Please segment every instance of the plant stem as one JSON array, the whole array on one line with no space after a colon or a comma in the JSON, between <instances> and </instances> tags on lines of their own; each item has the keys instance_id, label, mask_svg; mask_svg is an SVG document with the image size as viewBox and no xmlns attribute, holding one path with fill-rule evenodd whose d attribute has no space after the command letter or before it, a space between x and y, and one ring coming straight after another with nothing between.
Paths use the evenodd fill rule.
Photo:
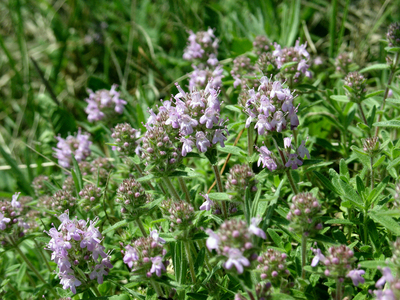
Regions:
<instances>
[{"instance_id":1,"label":"plant stem","mask_svg":"<svg viewBox=\"0 0 400 300\"><path fill-rule=\"evenodd\" d=\"M96 297L102 297L99 291L95 285L92 286L92 291L95 293Z\"/></svg>"},{"instance_id":2,"label":"plant stem","mask_svg":"<svg viewBox=\"0 0 400 300\"><path fill-rule=\"evenodd\" d=\"M384 110L389 91L392 80L398 63L399 61L399 52L397 52L395 56L394 62L393 62L388 81L387 87L386 87L381 107L382 114L378 115L377 123L378 122L380 122L382 118L383 110ZM375 132L375 136L378 136L379 130L379 126L377 126Z\"/></svg>"},{"instance_id":3,"label":"plant stem","mask_svg":"<svg viewBox=\"0 0 400 300\"><path fill-rule=\"evenodd\" d=\"M285 172L289 181L289 183L294 194L298 194L298 190L295 184L292 176L289 169L287 168L286 167ZM285 166L286 162L285 156L281 149L279 147L275 139L273 138L274 145L275 147L278 151L282 161L283 166Z\"/></svg>"},{"instance_id":4,"label":"plant stem","mask_svg":"<svg viewBox=\"0 0 400 300\"><path fill-rule=\"evenodd\" d=\"M371 156L370 159L371 175L371 193L374 188L374 175L373 160L373 156Z\"/></svg>"},{"instance_id":5,"label":"plant stem","mask_svg":"<svg viewBox=\"0 0 400 300\"><path fill-rule=\"evenodd\" d=\"M38 250L40 255L44 261L47 267L51 274L52 270L48 262L48 261L45 256L42 249L39 244L38 244L36 240L34 242L36 247Z\"/></svg>"},{"instance_id":6,"label":"plant stem","mask_svg":"<svg viewBox=\"0 0 400 300\"><path fill-rule=\"evenodd\" d=\"M137 216L136 221L136 222L141 232L144 237L147 237L147 233L139 216L138 218Z\"/></svg>"},{"instance_id":7,"label":"plant stem","mask_svg":"<svg viewBox=\"0 0 400 300\"><path fill-rule=\"evenodd\" d=\"M253 155L254 145L254 130L252 126L249 126L247 129L247 133L248 133L247 137L248 145L248 154L249 158Z\"/></svg>"},{"instance_id":8,"label":"plant stem","mask_svg":"<svg viewBox=\"0 0 400 300\"><path fill-rule=\"evenodd\" d=\"M17 244L13 241L11 237L10 238L11 242L14 247L20 256L26 263L27 265L31 270L39 279L41 281L46 285L48 285L49 288L53 295L57 298L58 296L51 285L47 282L46 282L42 276L25 255L19 248Z\"/></svg>"},{"instance_id":9,"label":"plant stem","mask_svg":"<svg viewBox=\"0 0 400 300\"><path fill-rule=\"evenodd\" d=\"M140 177L143 177L143 172L141 168L138 164L133 164L138 173L139 173ZM147 182L146 182L150 189L155 190L155 189L149 181Z\"/></svg>"},{"instance_id":10,"label":"plant stem","mask_svg":"<svg viewBox=\"0 0 400 300\"><path fill-rule=\"evenodd\" d=\"M154 289L158 296L158 297L162 297L164 296L161 288L159 284L152 278L150 278L150 283Z\"/></svg>"},{"instance_id":11,"label":"plant stem","mask_svg":"<svg viewBox=\"0 0 400 300\"><path fill-rule=\"evenodd\" d=\"M362 117L364 124L369 127L368 123L363 110L361 103L359 103L361 102L357 103ZM368 132L369 137L370 136L370 132Z\"/></svg>"},{"instance_id":12,"label":"plant stem","mask_svg":"<svg viewBox=\"0 0 400 300\"><path fill-rule=\"evenodd\" d=\"M187 257L189 264L190 271L193 283L197 282L196 281L196 276L194 268L194 264L193 259L190 248L191 248L190 241L185 241L184 243Z\"/></svg>"},{"instance_id":13,"label":"plant stem","mask_svg":"<svg viewBox=\"0 0 400 300\"><path fill-rule=\"evenodd\" d=\"M213 170L215 175L215 177L217 184L217 188L218 192L222 193L223 192L223 188L222 184L221 175L218 169L218 165L216 164L214 165L212 165ZM225 201L221 201L223 214L225 219L227 219L227 212L226 203Z\"/></svg>"},{"instance_id":14,"label":"plant stem","mask_svg":"<svg viewBox=\"0 0 400 300\"><path fill-rule=\"evenodd\" d=\"M302 236L301 244L302 250L301 248L302 254L302 279L305 279L305 270L304 268L306 264L306 257L307 241L307 237L304 233Z\"/></svg>"},{"instance_id":15,"label":"plant stem","mask_svg":"<svg viewBox=\"0 0 400 300\"><path fill-rule=\"evenodd\" d=\"M336 300L342 300L341 289L342 291L342 283L339 277L338 279L337 277L336 282Z\"/></svg>"},{"instance_id":16,"label":"plant stem","mask_svg":"<svg viewBox=\"0 0 400 300\"><path fill-rule=\"evenodd\" d=\"M164 182L167 187L169 191L171 196L177 200L181 199L180 198L169 177L162 177L163 182Z\"/></svg>"},{"instance_id":17,"label":"plant stem","mask_svg":"<svg viewBox=\"0 0 400 300\"><path fill-rule=\"evenodd\" d=\"M186 202L191 203L190 198L190 196L189 191L183 178L182 177L178 177L178 181L181 189L183 190L185 197Z\"/></svg>"},{"instance_id":18,"label":"plant stem","mask_svg":"<svg viewBox=\"0 0 400 300\"><path fill-rule=\"evenodd\" d=\"M364 233L364 242L366 246L368 243L368 238L367 223L368 219L367 218L367 211L364 212L364 217L363 222L364 220L363 224L364 223L363 229Z\"/></svg>"}]
</instances>

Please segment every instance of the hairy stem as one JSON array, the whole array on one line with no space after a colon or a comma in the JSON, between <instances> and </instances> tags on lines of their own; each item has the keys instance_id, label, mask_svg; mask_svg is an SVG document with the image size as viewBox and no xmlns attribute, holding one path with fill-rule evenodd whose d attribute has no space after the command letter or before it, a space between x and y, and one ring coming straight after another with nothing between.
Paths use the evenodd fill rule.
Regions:
<instances>
[{"instance_id":1,"label":"hairy stem","mask_svg":"<svg viewBox=\"0 0 400 300\"><path fill-rule=\"evenodd\" d=\"M178 177L178 181L181 189L183 190L185 197L186 202L191 203L190 198L190 196L189 191L183 178L182 177Z\"/></svg>"},{"instance_id":2,"label":"hairy stem","mask_svg":"<svg viewBox=\"0 0 400 300\"><path fill-rule=\"evenodd\" d=\"M216 164L214 165L212 165L212 166L215 176L217 184L217 188L218 192L222 193L223 191L222 181L220 171L219 173L218 165ZM226 203L225 201L221 201L223 214L225 219L227 219L227 210Z\"/></svg>"},{"instance_id":3,"label":"hairy stem","mask_svg":"<svg viewBox=\"0 0 400 300\"><path fill-rule=\"evenodd\" d=\"M168 177L162 177L162 179L164 183L167 187L170 193L170 194L175 200L179 200L180 198L176 190L171 181Z\"/></svg>"},{"instance_id":4,"label":"hairy stem","mask_svg":"<svg viewBox=\"0 0 400 300\"><path fill-rule=\"evenodd\" d=\"M381 108L382 114L378 115L377 123L378 122L380 122L382 118L383 111L385 107L387 96L388 98L389 89L391 88L389 88L392 82L393 78L397 65L399 61L399 53L396 53L394 61L392 65L388 80L387 86L385 90L384 96L382 101ZM375 136L378 136L379 130L379 126L377 126L375 132Z\"/></svg>"},{"instance_id":5,"label":"hairy stem","mask_svg":"<svg viewBox=\"0 0 400 300\"><path fill-rule=\"evenodd\" d=\"M359 110L362 117L363 121L366 126L369 126L367 120L365 116L364 111L362 107L361 103L358 103ZM369 137L370 136L370 132L368 132Z\"/></svg>"},{"instance_id":6,"label":"hairy stem","mask_svg":"<svg viewBox=\"0 0 400 300\"><path fill-rule=\"evenodd\" d=\"M136 222L141 232L144 237L147 237L147 233L141 220L139 217L137 217Z\"/></svg>"},{"instance_id":7,"label":"hairy stem","mask_svg":"<svg viewBox=\"0 0 400 300\"><path fill-rule=\"evenodd\" d=\"M191 248L190 241L185 241L184 243L187 257L189 264L190 271L193 284L196 282L196 274L195 274L193 258L191 252Z\"/></svg>"},{"instance_id":8,"label":"hairy stem","mask_svg":"<svg viewBox=\"0 0 400 300\"><path fill-rule=\"evenodd\" d=\"M374 188L374 175L373 160L373 156L371 156L370 159L371 175L370 173L371 177L371 192Z\"/></svg>"},{"instance_id":9,"label":"hairy stem","mask_svg":"<svg viewBox=\"0 0 400 300\"><path fill-rule=\"evenodd\" d=\"M304 233L302 236L301 244L301 248L302 254L301 252L302 258L302 279L305 279L305 270L304 268L306 264L306 257L307 241L307 237Z\"/></svg>"}]
</instances>

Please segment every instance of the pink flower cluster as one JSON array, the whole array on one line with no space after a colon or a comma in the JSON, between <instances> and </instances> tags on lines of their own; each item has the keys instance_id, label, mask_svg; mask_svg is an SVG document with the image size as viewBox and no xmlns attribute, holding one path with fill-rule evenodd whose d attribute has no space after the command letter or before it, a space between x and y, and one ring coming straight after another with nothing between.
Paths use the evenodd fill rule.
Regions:
<instances>
[{"instance_id":1,"label":"pink flower cluster","mask_svg":"<svg viewBox=\"0 0 400 300\"><path fill-rule=\"evenodd\" d=\"M57 141L58 139L57 148L52 148L55 152L54 157L58 158L58 163L65 168L70 168L72 165L72 154L74 155L77 162L80 162L86 159L91 153L90 146L92 143L89 139L89 134L82 134L79 127L78 133L76 137L71 135L64 139L60 137L56 137Z\"/></svg>"},{"instance_id":2,"label":"pink flower cluster","mask_svg":"<svg viewBox=\"0 0 400 300\"><path fill-rule=\"evenodd\" d=\"M98 284L103 283L103 276L108 275L109 269L114 268L110 261L110 256L104 252L105 247L101 245L102 236L95 224L97 220L89 221L74 219L70 220L68 214L64 213L57 218L61 221L61 225L57 229L53 226L47 233L51 238L46 249L52 251L51 259L57 264L59 271L58 275L60 279L60 283L63 285L63 289L70 289L75 295L76 291L76 287L81 285L87 278L81 278L81 272L76 271L79 269L83 272L88 275L91 280L97 279Z\"/></svg>"},{"instance_id":3,"label":"pink flower cluster","mask_svg":"<svg viewBox=\"0 0 400 300\"><path fill-rule=\"evenodd\" d=\"M110 90L102 89L95 92L89 89L89 98L85 99L88 104L85 111L88 115L88 120L91 122L102 120L106 116L107 112L115 111L117 113L122 114L124 107L127 103L126 101L119 98L120 93L116 91L117 85L113 84Z\"/></svg>"}]
</instances>

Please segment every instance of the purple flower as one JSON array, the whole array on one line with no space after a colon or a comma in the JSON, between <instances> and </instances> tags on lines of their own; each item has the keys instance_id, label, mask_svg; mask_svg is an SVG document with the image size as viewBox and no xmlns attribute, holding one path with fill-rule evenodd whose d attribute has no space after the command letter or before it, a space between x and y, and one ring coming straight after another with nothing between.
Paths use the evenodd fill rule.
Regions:
<instances>
[{"instance_id":1,"label":"purple flower","mask_svg":"<svg viewBox=\"0 0 400 300\"><path fill-rule=\"evenodd\" d=\"M204 108L205 107L205 103L204 103L200 93L199 91L193 91L191 94L191 101L189 106L192 108L200 107Z\"/></svg>"},{"instance_id":2,"label":"purple flower","mask_svg":"<svg viewBox=\"0 0 400 300\"><path fill-rule=\"evenodd\" d=\"M210 54L209 59L208 57L207 63L212 66L214 66L218 64L218 60L215 55L216 54Z\"/></svg>"},{"instance_id":3,"label":"purple flower","mask_svg":"<svg viewBox=\"0 0 400 300\"><path fill-rule=\"evenodd\" d=\"M283 100L286 98L286 94L285 91L282 90L282 85L279 81L275 81L272 85L272 89L270 93L270 97L273 98L276 96L278 99L282 101Z\"/></svg>"},{"instance_id":4,"label":"purple flower","mask_svg":"<svg viewBox=\"0 0 400 300\"><path fill-rule=\"evenodd\" d=\"M305 155L309 160L310 158L310 154L308 150L305 146L305 140L304 140L300 143L302 144L298 147L297 152L300 157L300 158L304 158Z\"/></svg>"},{"instance_id":5,"label":"purple flower","mask_svg":"<svg viewBox=\"0 0 400 300\"><path fill-rule=\"evenodd\" d=\"M359 270L355 269L355 270L348 271L350 272L345 276L352 279L354 285L357 286L361 283L363 284L365 281L365 279L361 276L365 274L365 271L363 270Z\"/></svg>"},{"instance_id":6,"label":"purple flower","mask_svg":"<svg viewBox=\"0 0 400 300\"><path fill-rule=\"evenodd\" d=\"M155 242L163 244L167 242L163 239L164 238L159 237L158 231L155 229L150 231L150 236Z\"/></svg>"},{"instance_id":7,"label":"purple flower","mask_svg":"<svg viewBox=\"0 0 400 300\"><path fill-rule=\"evenodd\" d=\"M64 274L60 273L59 275L60 279L60 283L64 286L63 287L64 290L70 288L73 293L76 294L76 286L80 286L81 285L81 281L78 280L74 275L68 274Z\"/></svg>"},{"instance_id":8,"label":"purple flower","mask_svg":"<svg viewBox=\"0 0 400 300\"><path fill-rule=\"evenodd\" d=\"M213 126L213 124L218 124L218 120L217 115L218 117L218 112L213 108L212 107L208 107L205 112L203 116L200 119L200 124L202 124L206 123L206 128L211 129Z\"/></svg>"},{"instance_id":9,"label":"purple flower","mask_svg":"<svg viewBox=\"0 0 400 300\"><path fill-rule=\"evenodd\" d=\"M209 236L207 239L206 244L207 248L211 251L213 249L218 249L219 243L220 243L220 239L219 235L214 232L210 229L207 229L206 232Z\"/></svg>"},{"instance_id":10,"label":"purple flower","mask_svg":"<svg viewBox=\"0 0 400 300\"><path fill-rule=\"evenodd\" d=\"M180 141L183 143L182 146L182 156L185 156L192 151L192 147L194 144L194 142L189 138L181 137Z\"/></svg>"},{"instance_id":11,"label":"purple flower","mask_svg":"<svg viewBox=\"0 0 400 300\"><path fill-rule=\"evenodd\" d=\"M194 132L192 127L194 127L198 125L198 122L194 119L192 119L189 115L183 114L179 121L181 133L184 135L189 135Z\"/></svg>"},{"instance_id":12,"label":"purple flower","mask_svg":"<svg viewBox=\"0 0 400 300\"><path fill-rule=\"evenodd\" d=\"M296 128L299 124L299 120L297 114L297 110L296 108L292 106L289 110L289 115L290 119L291 127L292 130Z\"/></svg>"},{"instance_id":13,"label":"purple flower","mask_svg":"<svg viewBox=\"0 0 400 300\"><path fill-rule=\"evenodd\" d=\"M291 148L292 144L291 146L292 137L290 136L291 137L286 137L282 140L284 140L284 148L287 149Z\"/></svg>"},{"instance_id":14,"label":"purple flower","mask_svg":"<svg viewBox=\"0 0 400 300\"><path fill-rule=\"evenodd\" d=\"M230 248L228 253L229 257L227 261L225 262L224 267L227 269L231 269L233 265L234 266L236 267L238 273L241 274L243 273L243 266L248 267L250 264L249 260L245 257L243 256L242 252L238 249L234 248Z\"/></svg>"},{"instance_id":15,"label":"purple flower","mask_svg":"<svg viewBox=\"0 0 400 300\"><path fill-rule=\"evenodd\" d=\"M300 45L300 41L298 40L297 40L295 45L294 50L298 52L298 54L303 56L307 58L310 56L306 49L307 45L307 41L305 44Z\"/></svg>"},{"instance_id":16,"label":"purple flower","mask_svg":"<svg viewBox=\"0 0 400 300\"><path fill-rule=\"evenodd\" d=\"M291 154L289 154L288 160L286 164L284 165L287 167L291 167L293 170L298 168L299 165L300 167L303 163L300 159L299 161L297 154L293 153Z\"/></svg>"},{"instance_id":17,"label":"purple flower","mask_svg":"<svg viewBox=\"0 0 400 300\"><path fill-rule=\"evenodd\" d=\"M196 145L199 151L203 153L207 151L207 148L211 146L210 142L206 137L204 133L205 132L200 131L196 133Z\"/></svg>"},{"instance_id":18,"label":"purple flower","mask_svg":"<svg viewBox=\"0 0 400 300\"><path fill-rule=\"evenodd\" d=\"M12 196L11 206L14 208L19 208L17 209L21 208L21 203L17 201L19 197L20 193L20 192L16 193Z\"/></svg>"},{"instance_id":19,"label":"purple flower","mask_svg":"<svg viewBox=\"0 0 400 300\"><path fill-rule=\"evenodd\" d=\"M268 131L272 129L272 127L268 120L268 117L264 115L260 114L259 116L258 114L258 122L256 123L254 128L257 129L258 129L258 133L259 135L263 135L266 131Z\"/></svg>"},{"instance_id":20,"label":"purple flower","mask_svg":"<svg viewBox=\"0 0 400 300\"><path fill-rule=\"evenodd\" d=\"M221 147L225 147L224 141L228 140L227 139L227 137L223 134L223 130L221 129L216 129L213 138L212 143L215 144L219 142Z\"/></svg>"},{"instance_id":21,"label":"purple flower","mask_svg":"<svg viewBox=\"0 0 400 300\"><path fill-rule=\"evenodd\" d=\"M166 271L165 267L163 264L162 259L163 261L162 257L158 256L151 258L152 264L152 266L150 270L150 273L157 273L155 274L159 277L161 277L161 273L162 271Z\"/></svg>"},{"instance_id":22,"label":"purple flower","mask_svg":"<svg viewBox=\"0 0 400 300\"><path fill-rule=\"evenodd\" d=\"M317 266L318 262L321 261L325 261L326 257L322 254L320 249L319 248L317 249L312 249L312 252L313 250L315 256L314 257L311 263L312 268L313 267Z\"/></svg>"},{"instance_id":23,"label":"purple flower","mask_svg":"<svg viewBox=\"0 0 400 300\"><path fill-rule=\"evenodd\" d=\"M170 125L175 129L180 127L180 115L175 107L171 107L169 110L169 117L165 122L166 125Z\"/></svg>"},{"instance_id":24,"label":"purple flower","mask_svg":"<svg viewBox=\"0 0 400 300\"><path fill-rule=\"evenodd\" d=\"M390 282L389 283L393 282L394 278L389 267L384 267L381 271L383 275L376 283L375 286L378 288L382 288L385 284L386 282Z\"/></svg>"},{"instance_id":25,"label":"purple flower","mask_svg":"<svg viewBox=\"0 0 400 300\"><path fill-rule=\"evenodd\" d=\"M103 282L103 276L108 275L108 273L105 269L105 267L103 264L99 264L95 266L93 271L90 273L89 277L92 281L94 278L98 278L97 279L98 284L102 284Z\"/></svg>"},{"instance_id":26,"label":"purple flower","mask_svg":"<svg viewBox=\"0 0 400 300\"><path fill-rule=\"evenodd\" d=\"M286 127L286 120L284 115L282 111L278 111L274 113L274 115L273 119L270 123L273 128L275 128L277 132L281 132L283 129L283 127Z\"/></svg>"},{"instance_id":27,"label":"purple flower","mask_svg":"<svg viewBox=\"0 0 400 300\"><path fill-rule=\"evenodd\" d=\"M397 299L394 293L391 289L388 289L384 290L375 290L374 293L376 295L376 299L379 300L397 300Z\"/></svg>"},{"instance_id":28,"label":"purple flower","mask_svg":"<svg viewBox=\"0 0 400 300\"><path fill-rule=\"evenodd\" d=\"M264 95L262 95L260 100L260 104L259 111L263 113L268 117L270 114L270 112L275 112L275 106L271 104L269 99Z\"/></svg>"},{"instance_id":29,"label":"purple flower","mask_svg":"<svg viewBox=\"0 0 400 300\"><path fill-rule=\"evenodd\" d=\"M125 254L123 258L124 263L128 265L128 267L132 269L133 265L133 261L137 261L139 259L138 255L136 251L132 246L128 245L125 248Z\"/></svg>"},{"instance_id":30,"label":"purple flower","mask_svg":"<svg viewBox=\"0 0 400 300\"><path fill-rule=\"evenodd\" d=\"M264 231L261 228L257 227L261 221L263 219L259 218L252 218L251 221L251 225L249 227L249 232L253 233L255 235L260 237L264 239L266 239L266 235Z\"/></svg>"},{"instance_id":31,"label":"purple flower","mask_svg":"<svg viewBox=\"0 0 400 300\"><path fill-rule=\"evenodd\" d=\"M5 218L3 213L0 212L0 228L1 230L5 230L6 228L6 223L8 223L12 220L9 218Z\"/></svg>"},{"instance_id":32,"label":"purple flower","mask_svg":"<svg viewBox=\"0 0 400 300\"><path fill-rule=\"evenodd\" d=\"M266 146L263 146L257 149L260 153L259 159L257 165L260 166L261 161L262 163L264 168L266 167L271 171L276 170L277 166L275 161L274 160L270 155L271 155L271 153Z\"/></svg>"},{"instance_id":33,"label":"purple flower","mask_svg":"<svg viewBox=\"0 0 400 300\"><path fill-rule=\"evenodd\" d=\"M200 194L201 196L205 198L206 201L201 205L199 209L201 210L205 210L209 211L211 208L213 204L213 201L209 198L208 194Z\"/></svg>"}]
</instances>

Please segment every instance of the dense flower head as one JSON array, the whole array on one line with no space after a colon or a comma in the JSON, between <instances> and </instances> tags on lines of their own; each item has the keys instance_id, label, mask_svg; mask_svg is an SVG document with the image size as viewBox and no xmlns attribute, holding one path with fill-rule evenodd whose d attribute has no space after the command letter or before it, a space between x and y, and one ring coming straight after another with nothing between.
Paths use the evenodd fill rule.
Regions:
<instances>
[{"instance_id":1,"label":"dense flower head","mask_svg":"<svg viewBox=\"0 0 400 300\"><path fill-rule=\"evenodd\" d=\"M118 189L117 200L121 205L123 213L129 213L135 215L139 213L143 210L143 206L148 203L152 200L151 196L147 193L141 184L131 177L130 179L125 179L120 185Z\"/></svg>"},{"instance_id":2,"label":"dense flower head","mask_svg":"<svg viewBox=\"0 0 400 300\"><path fill-rule=\"evenodd\" d=\"M200 31L196 33L192 31L189 32L188 44L184 51L183 58L191 61L195 60L199 60L205 62L211 59L215 59L217 53L219 40L215 37L213 29L210 28L206 31ZM208 64L212 65L213 63L212 61Z\"/></svg>"},{"instance_id":3,"label":"dense flower head","mask_svg":"<svg viewBox=\"0 0 400 300\"><path fill-rule=\"evenodd\" d=\"M273 81L264 76L260 80L260 85L256 91L254 88L248 90L248 94L245 107L245 112L248 116L246 123L246 128L250 127L252 123L256 122L254 128L257 129L259 135L268 135L268 133L274 131L281 132L289 128L292 130L297 128L299 121L297 114L297 107L293 105L294 98L289 88L284 88L281 82L277 81Z\"/></svg>"},{"instance_id":4,"label":"dense flower head","mask_svg":"<svg viewBox=\"0 0 400 300\"><path fill-rule=\"evenodd\" d=\"M164 241L157 236L159 235L154 233L147 237L142 237L138 239L131 244L126 246L122 253L124 255L123 260L134 273L138 275L143 275L149 278L155 275L161 278L162 271L166 271L165 266L164 257L167 251L164 248L162 244Z\"/></svg>"},{"instance_id":5,"label":"dense flower head","mask_svg":"<svg viewBox=\"0 0 400 300\"><path fill-rule=\"evenodd\" d=\"M0 200L0 234L5 232L10 233L14 228L14 232L17 236L21 233L25 233L23 232L29 229L29 225L26 221L25 217L23 213L24 208L24 204L20 200L20 193L15 193L12 197L11 201L8 199Z\"/></svg>"},{"instance_id":6,"label":"dense flower head","mask_svg":"<svg viewBox=\"0 0 400 300\"><path fill-rule=\"evenodd\" d=\"M253 236L256 235L265 238L265 234L261 229L257 227L260 220L255 218L252 222L252 226L248 227L245 221L236 219L227 220L222 224L217 232L212 231L211 229L207 229L206 232L209 236L206 243L208 249L210 250L215 249L218 254L228 258L224 265L225 269L230 269L234 266L239 274L243 273L244 267L248 267L250 263L249 259L253 258L255 253L254 252L255 245L253 245Z\"/></svg>"},{"instance_id":7,"label":"dense flower head","mask_svg":"<svg viewBox=\"0 0 400 300\"><path fill-rule=\"evenodd\" d=\"M98 204L103 193L102 194L101 188L94 186L96 185L90 184L86 184L83 189L79 192L80 201L79 203L83 208L86 212L87 211L91 210L94 206Z\"/></svg>"},{"instance_id":8,"label":"dense flower head","mask_svg":"<svg viewBox=\"0 0 400 300\"><path fill-rule=\"evenodd\" d=\"M54 156L58 159L58 163L63 167L68 168L72 167L72 154L74 155L77 162L80 162L84 160L90 155L91 151L89 147L93 143L89 139L89 134L81 134L81 129L79 128L78 132L76 137L71 135L64 139L60 137L55 137L58 141L57 148L52 148L55 152Z\"/></svg>"},{"instance_id":9,"label":"dense flower head","mask_svg":"<svg viewBox=\"0 0 400 300\"><path fill-rule=\"evenodd\" d=\"M39 197L39 196L44 195L51 195L51 192L48 186L44 183L45 181L49 182L49 177L44 175L39 175L33 179L32 186L35 192L35 195Z\"/></svg>"},{"instance_id":10,"label":"dense flower head","mask_svg":"<svg viewBox=\"0 0 400 300\"><path fill-rule=\"evenodd\" d=\"M71 176L67 176L64 181L62 187L62 189L68 192L73 195L76 191L75 183L73 177ZM83 163L87 163L85 162L81 162L80 164L79 162L79 166Z\"/></svg>"},{"instance_id":11,"label":"dense flower head","mask_svg":"<svg viewBox=\"0 0 400 300\"><path fill-rule=\"evenodd\" d=\"M352 59L350 54L346 52L343 52L338 55L335 61L335 65L336 71L341 73L345 74L349 73L349 67L352 62Z\"/></svg>"},{"instance_id":12,"label":"dense flower head","mask_svg":"<svg viewBox=\"0 0 400 300\"><path fill-rule=\"evenodd\" d=\"M234 88L239 87L245 90L247 86L252 86L257 87L259 83L256 77L255 69L254 65L248 57L244 56L239 56L233 60L233 65L230 73L234 80Z\"/></svg>"},{"instance_id":13,"label":"dense flower head","mask_svg":"<svg viewBox=\"0 0 400 300\"><path fill-rule=\"evenodd\" d=\"M151 173L158 174L164 176L171 172L175 171L177 167L181 164L182 158L181 152L184 145L178 142L180 137L178 132L171 125L171 123L177 125L175 116L171 110L171 101L163 101L162 106L158 107L158 111L157 115L151 108L149 111L150 116L144 126L148 129L147 130L142 139L142 152L141 157L144 161L145 165L149 167ZM189 131L190 125L190 120L186 120L187 122L185 126Z\"/></svg>"},{"instance_id":14,"label":"dense flower head","mask_svg":"<svg viewBox=\"0 0 400 300\"><path fill-rule=\"evenodd\" d=\"M189 77L189 90L199 89L203 88L207 85L210 80L212 80L211 85L212 88L217 89L221 88L222 84L222 78L224 78L222 65L212 66L204 65L200 64L199 66L192 65L193 69Z\"/></svg>"},{"instance_id":15,"label":"dense flower head","mask_svg":"<svg viewBox=\"0 0 400 300\"><path fill-rule=\"evenodd\" d=\"M114 139L116 146L113 146L113 150L117 150L121 155L130 156L134 156L135 154L140 155L140 141L141 143L140 134L141 136L140 130L135 129L128 123L123 124L119 124L114 127L113 132L111 136Z\"/></svg>"},{"instance_id":16,"label":"dense flower head","mask_svg":"<svg viewBox=\"0 0 400 300\"><path fill-rule=\"evenodd\" d=\"M192 205L182 200L177 201L175 200L169 199L162 202L160 207L163 213L163 214L170 223L171 230L183 230L187 229L191 226L195 216L195 212Z\"/></svg>"},{"instance_id":17,"label":"dense flower head","mask_svg":"<svg viewBox=\"0 0 400 300\"><path fill-rule=\"evenodd\" d=\"M271 50L272 45L268 38L264 36L256 36L253 42L253 51L259 56L263 53Z\"/></svg>"},{"instance_id":18,"label":"dense flower head","mask_svg":"<svg viewBox=\"0 0 400 300\"><path fill-rule=\"evenodd\" d=\"M47 245L46 249L52 251L51 259L58 265L58 274L60 281L64 289L69 289L76 294L76 287L86 281L88 276L92 280L97 279L98 284L103 283L103 276L108 275L109 269L113 267L110 262L110 258L108 254L104 252L105 247L101 245L102 235L95 226L97 219L93 220L79 220L75 218L71 220L66 212L57 217L61 221L61 225L57 228L53 227L46 233L52 238ZM85 278L80 277L83 271ZM78 267L82 272L76 272Z\"/></svg>"},{"instance_id":19,"label":"dense flower head","mask_svg":"<svg viewBox=\"0 0 400 300\"><path fill-rule=\"evenodd\" d=\"M257 259L259 263L257 269L260 273L261 280L266 280L270 282L275 286L279 286L282 278L287 277L290 273L286 265L286 260L287 256L286 254L274 249L267 249L267 251L261 254Z\"/></svg>"},{"instance_id":20,"label":"dense flower head","mask_svg":"<svg viewBox=\"0 0 400 300\"><path fill-rule=\"evenodd\" d=\"M54 211L63 212L68 209L71 210L76 204L76 199L69 191L65 190L60 190L53 194L51 198L51 204L50 209Z\"/></svg>"},{"instance_id":21,"label":"dense flower head","mask_svg":"<svg viewBox=\"0 0 400 300\"><path fill-rule=\"evenodd\" d=\"M348 87L351 90L345 89L346 93L351 101L356 102L360 102L364 97L366 93L366 81L365 77L357 72L350 72L344 79L344 85Z\"/></svg>"},{"instance_id":22,"label":"dense flower head","mask_svg":"<svg viewBox=\"0 0 400 300\"><path fill-rule=\"evenodd\" d=\"M308 235L322 229L322 223L319 223L319 214L321 211L321 206L318 200L310 193L303 193L305 192L294 195L290 204L290 210L286 218L291 222L290 229L300 234L306 234Z\"/></svg>"},{"instance_id":23,"label":"dense flower head","mask_svg":"<svg viewBox=\"0 0 400 300\"><path fill-rule=\"evenodd\" d=\"M258 68L264 76L275 76L278 72L279 74L279 69L275 58L272 52L263 52L259 57L256 63L256 64Z\"/></svg>"},{"instance_id":24,"label":"dense flower head","mask_svg":"<svg viewBox=\"0 0 400 300\"><path fill-rule=\"evenodd\" d=\"M272 52L272 56L275 58L275 62L278 69L280 69L280 73L283 78L293 78L294 83L300 82L302 76L311 77L311 72L307 70L309 69L310 65L308 64L310 56L306 49L307 43L300 45L300 41L298 39L294 47L286 47L282 48L279 44L275 43L274 46L275 50ZM291 63L290 65L286 65L287 63Z\"/></svg>"},{"instance_id":25,"label":"dense flower head","mask_svg":"<svg viewBox=\"0 0 400 300\"><path fill-rule=\"evenodd\" d=\"M396 22L394 23L393 23L389 26L387 34L387 39L389 42L388 46L391 47L400 47L400 23Z\"/></svg>"},{"instance_id":26,"label":"dense flower head","mask_svg":"<svg viewBox=\"0 0 400 300\"><path fill-rule=\"evenodd\" d=\"M116 113L121 114L123 113L124 107L127 103L125 100L120 99L120 93L116 91L117 85L113 84L110 90L102 89L94 92L88 88L89 98L85 99L88 104L85 111L88 115L88 120L91 122L98 121L104 119L108 115Z\"/></svg>"},{"instance_id":27,"label":"dense flower head","mask_svg":"<svg viewBox=\"0 0 400 300\"><path fill-rule=\"evenodd\" d=\"M238 201L244 201L245 191L247 187L249 188L251 193L257 192L257 186L256 188L257 181L254 173L248 164L236 164L230 168L229 174L227 175L227 179L225 187L227 191L233 191L237 193L235 197Z\"/></svg>"},{"instance_id":28,"label":"dense flower head","mask_svg":"<svg viewBox=\"0 0 400 300\"><path fill-rule=\"evenodd\" d=\"M210 81L205 89L197 90L193 90L190 92L186 92L177 84L179 93L174 96L172 101L164 101L163 111L169 116L164 123L167 125L179 135L179 140L182 144L181 156L185 156L192 151L195 144L200 152L206 152L208 148L217 143L223 147L228 133L223 121L220 117L220 103L218 97L219 91L214 89L211 85L212 81Z\"/></svg>"},{"instance_id":29,"label":"dense flower head","mask_svg":"<svg viewBox=\"0 0 400 300\"><path fill-rule=\"evenodd\" d=\"M365 273L363 270L352 270L353 265L356 260L354 256L354 252L348 247L344 245L337 246L333 246L328 249L328 254L324 256L319 249L315 249L311 248L315 255L315 256L311 263L311 266L314 267L320 262L324 265L325 269L324 274L328 277L338 278L342 280L346 277L351 278L353 282L357 285L364 282L364 279L360 276Z\"/></svg>"},{"instance_id":30,"label":"dense flower head","mask_svg":"<svg viewBox=\"0 0 400 300\"><path fill-rule=\"evenodd\" d=\"M380 145L378 137L370 137L363 140L363 148L364 152L368 153L368 154L372 155L376 154L379 150L379 145Z\"/></svg>"}]
</instances>

